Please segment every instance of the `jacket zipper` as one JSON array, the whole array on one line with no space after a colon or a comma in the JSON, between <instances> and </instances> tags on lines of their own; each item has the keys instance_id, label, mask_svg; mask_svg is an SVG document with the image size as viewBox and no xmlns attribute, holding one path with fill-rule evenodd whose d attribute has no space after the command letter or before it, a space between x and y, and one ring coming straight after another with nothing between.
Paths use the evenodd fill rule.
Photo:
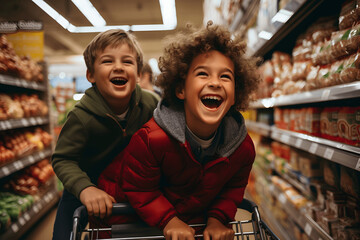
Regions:
<instances>
[{"instance_id":1,"label":"jacket zipper","mask_svg":"<svg viewBox=\"0 0 360 240\"><path fill-rule=\"evenodd\" d=\"M115 119L112 115L107 113L106 115L115 121L118 126L119 126L123 133L123 137L124 137L128 134L126 134L126 129L121 126L121 124L116 120L118 119Z\"/></svg>"}]
</instances>

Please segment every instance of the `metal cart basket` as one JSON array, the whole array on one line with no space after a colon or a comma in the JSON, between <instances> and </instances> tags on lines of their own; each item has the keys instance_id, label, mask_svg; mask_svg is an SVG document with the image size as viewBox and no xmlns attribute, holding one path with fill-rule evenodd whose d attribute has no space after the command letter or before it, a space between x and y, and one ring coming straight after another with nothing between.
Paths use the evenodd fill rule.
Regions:
<instances>
[{"instance_id":1,"label":"metal cart basket","mask_svg":"<svg viewBox=\"0 0 360 240\"><path fill-rule=\"evenodd\" d=\"M98 239L99 232L104 231L110 231L112 235L112 240L127 240L150 239L165 239L161 231L155 228L147 226L145 223L135 223L114 225L108 228L85 229L85 226L81 226L80 222L88 217L85 206L82 206L75 210L73 217L73 230L70 239L73 240L81 240L83 234L87 234L87 239ZM251 220L234 221L230 223L235 231L235 239L253 239L258 240L273 239L277 240L279 239L270 229L261 218L257 205L251 201L244 198L239 208L251 213ZM135 212L129 204L125 203L117 203L113 205L113 215L123 215L134 214ZM206 225L204 224L189 225L195 227L200 227ZM195 235L196 239L202 239L202 234Z\"/></svg>"}]
</instances>

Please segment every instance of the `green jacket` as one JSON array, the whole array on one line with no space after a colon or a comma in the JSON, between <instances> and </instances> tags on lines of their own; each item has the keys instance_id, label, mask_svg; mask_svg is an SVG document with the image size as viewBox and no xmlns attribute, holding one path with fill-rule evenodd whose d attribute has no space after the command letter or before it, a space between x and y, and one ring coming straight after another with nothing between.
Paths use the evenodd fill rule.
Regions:
<instances>
[{"instance_id":1,"label":"green jacket","mask_svg":"<svg viewBox=\"0 0 360 240\"><path fill-rule=\"evenodd\" d=\"M95 86L87 90L82 98L69 113L66 121L60 133L52 159L52 166L57 176L63 184L65 189L78 198L82 190L87 187L96 185L98 177L102 171L125 146L127 146L133 134L145 123L151 118L159 100L156 95L142 90L137 84L130 101L129 108L126 118L127 125L124 129L120 123L118 116L113 113Z\"/></svg>"}]
</instances>

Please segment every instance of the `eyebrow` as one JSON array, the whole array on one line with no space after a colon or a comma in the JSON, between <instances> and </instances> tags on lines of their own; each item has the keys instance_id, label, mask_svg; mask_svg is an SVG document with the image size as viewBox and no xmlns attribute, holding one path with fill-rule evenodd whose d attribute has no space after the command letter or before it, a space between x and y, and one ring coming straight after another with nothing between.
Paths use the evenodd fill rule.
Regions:
<instances>
[{"instance_id":1,"label":"eyebrow","mask_svg":"<svg viewBox=\"0 0 360 240\"><path fill-rule=\"evenodd\" d=\"M195 67L193 71L194 72L199 69L203 68L207 70L209 69L209 67L201 65L200 65L196 67ZM234 72L230 69L228 68L224 68L220 70L222 71L229 72L234 76Z\"/></svg>"}]
</instances>

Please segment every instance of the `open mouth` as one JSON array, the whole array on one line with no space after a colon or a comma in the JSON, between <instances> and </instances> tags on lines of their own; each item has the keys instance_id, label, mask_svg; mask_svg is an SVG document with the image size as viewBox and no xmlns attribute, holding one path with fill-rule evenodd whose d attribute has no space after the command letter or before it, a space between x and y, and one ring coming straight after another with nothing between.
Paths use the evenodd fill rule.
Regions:
<instances>
[{"instance_id":1,"label":"open mouth","mask_svg":"<svg viewBox=\"0 0 360 240\"><path fill-rule=\"evenodd\" d=\"M223 100L220 96L209 95L202 97L201 100L205 107L212 109L216 109L217 108L222 104Z\"/></svg>"},{"instance_id":2,"label":"open mouth","mask_svg":"<svg viewBox=\"0 0 360 240\"><path fill-rule=\"evenodd\" d=\"M125 85L128 81L126 79L122 78L114 78L110 80L114 85L118 85L119 86Z\"/></svg>"}]
</instances>

